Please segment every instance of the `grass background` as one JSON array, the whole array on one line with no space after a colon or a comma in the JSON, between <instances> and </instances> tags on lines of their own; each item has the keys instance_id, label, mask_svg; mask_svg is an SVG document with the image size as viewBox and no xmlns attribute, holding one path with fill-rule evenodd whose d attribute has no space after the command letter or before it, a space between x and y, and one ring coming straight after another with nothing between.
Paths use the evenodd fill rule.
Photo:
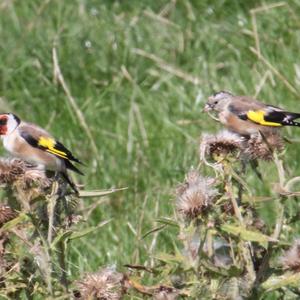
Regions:
<instances>
[{"instance_id":1,"label":"grass background","mask_svg":"<svg viewBox=\"0 0 300 300\"><path fill-rule=\"evenodd\" d=\"M201 111L208 96L218 90L229 90L236 94L245 94L255 96L270 104L281 106L293 111L299 111L300 71L299 51L300 45L300 5L298 1L273 2L269 1L206 0L196 1L159 0L155 1L43 0L30 0L24 1L0 0L0 111L10 110L22 118L45 127L87 164L84 177L77 179L88 189L107 189L113 187L128 187L128 190L113 195L93 211L86 222L92 225L111 218L111 222L99 231L73 244L71 251L72 273L75 277L83 271L94 271L104 265L132 263L145 263L150 255L163 251L172 251L176 236L170 228L159 233L155 241L152 234L141 241L141 236L156 225L155 218L173 215L174 209L172 192L189 168L198 165L198 140L202 132L215 132L220 126ZM87 123L93 138L89 139L54 72L52 49L55 45L57 50L59 65L65 81ZM290 173L295 176L300 173L299 158L299 128L287 128L284 134L295 142L287 147L286 156ZM256 195L271 195L270 185L265 186L249 172L247 181ZM261 207L261 215L271 224L274 217L274 206L270 203ZM261 165L261 173L271 182L276 180L275 168L268 165ZM297 214L297 204L290 203L290 210ZM88 207L99 200L95 199L84 203ZM299 234L299 230L296 226L291 236ZM96 150L91 146L96 143Z\"/></svg>"}]
</instances>

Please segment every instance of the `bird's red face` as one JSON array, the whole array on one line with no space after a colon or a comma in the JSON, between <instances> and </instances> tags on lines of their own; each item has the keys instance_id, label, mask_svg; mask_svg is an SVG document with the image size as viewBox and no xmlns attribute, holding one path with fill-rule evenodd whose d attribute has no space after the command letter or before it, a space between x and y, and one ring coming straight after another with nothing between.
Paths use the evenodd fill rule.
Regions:
<instances>
[{"instance_id":1,"label":"bird's red face","mask_svg":"<svg viewBox=\"0 0 300 300\"><path fill-rule=\"evenodd\" d=\"M7 127L8 117L6 114L2 114L1 116L0 114L0 135L6 135L7 131Z\"/></svg>"}]
</instances>

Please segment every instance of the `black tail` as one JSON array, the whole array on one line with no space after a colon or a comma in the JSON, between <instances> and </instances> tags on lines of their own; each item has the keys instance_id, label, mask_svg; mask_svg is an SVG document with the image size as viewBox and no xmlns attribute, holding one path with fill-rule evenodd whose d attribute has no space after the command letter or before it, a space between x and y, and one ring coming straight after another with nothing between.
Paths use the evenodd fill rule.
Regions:
<instances>
[{"instance_id":1,"label":"black tail","mask_svg":"<svg viewBox=\"0 0 300 300\"><path fill-rule=\"evenodd\" d=\"M66 172L62 172L60 173L62 176L70 186L77 195L79 194L78 190L76 186L72 180L71 180Z\"/></svg>"},{"instance_id":2,"label":"black tail","mask_svg":"<svg viewBox=\"0 0 300 300\"><path fill-rule=\"evenodd\" d=\"M298 122L291 120L286 120L288 121L284 121L283 120L282 125L287 126L295 126L300 127L300 122Z\"/></svg>"},{"instance_id":3,"label":"black tail","mask_svg":"<svg viewBox=\"0 0 300 300\"><path fill-rule=\"evenodd\" d=\"M73 155L63 144L58 141L56 141L55 145L55 149L56 149L65 153L68 160L70 160L81 164L84 165L84 163L80 161L80 160L73 156Z\"/></svg>"},{"instance_id":4,"label":"black tail","mask_svg":"<svg viewBox=\"0 0 300 300\"><path fill-rule=\"evenodd\" d=\"M282 125L289 126L295 126L300 127L300 122L293 121L296 119L300 118L300 113L286 112L285 111L285 116L282 121Z\"/></svg>"},{"instance_id":5,"label":"black tail","mask_svg":"<svg viewBox=\"0 0 300 300\"><path fill-rule=\"evenodd\" d=\"M65 164L66 168L71 170L81 175L84 175L84 173L83 173L77 168L68 160L64 160L65 162Z\"/></svg>"}]
</instances>

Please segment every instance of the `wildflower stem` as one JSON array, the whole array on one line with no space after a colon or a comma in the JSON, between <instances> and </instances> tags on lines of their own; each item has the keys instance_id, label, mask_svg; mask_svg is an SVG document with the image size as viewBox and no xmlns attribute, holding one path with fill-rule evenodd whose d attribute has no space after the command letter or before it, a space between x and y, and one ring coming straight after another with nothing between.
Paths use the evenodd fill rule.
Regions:
<instances>
[{"instance_id":1,"label":"wildflower stem","mask_svg":"<svg viewBox=\"0 0 300 300\"><path fill-rule=\"evenodd\" d=\"M61 270L61 283L64 287L67 293L68 289L67 271L65 255L65 247L66 249L64 241L60 241L58 244L57 249L58 247L58 259Z\"/></svg>"},{"instance_id":2,"label":"wildflower stem","mask_svg":"<svg viewBox=\"0 0 300 300\"><path fill-rule=\"evenodd\" d=\"M234 211L235 214L237 218L241 224L242 225L244 225L244 221L238 205L238 204L234 195L231 183L231 177L230 179L226 184L226 189L231 201Z\"/></svg>"},{"instance_id":3,"label":"wildflower stem","mask_svg":"<svg viewBox=\"0 0 300 300\"><path fill-rule=\"evenodd\" d=\"M40 262L37 264L40 271L43 277L43 279L47 286L48 292L51 295L53 295L52 278L52 267L50 250L50 246L49 246L47 241L44 236L43 231L41 230L39 222L32 216L31 217L31 221L35 228L36 232L37 232L41 242L42 246L39 250L39 258Z\"/></svg>"},{"instance_id":4,"label":"wildflower stem","mask_svg":"<svg viewBox=\"0 0 300 300\"><path fill-rule=\"evenodd\" d=\"M279 159L277 154L275 151L273 155L274 159L274 162L276 166L278 174L280 187L281 191L284 187L285 183L285 173L282 160Z\"/></svg>"},{"instance_id":5,"label":"wildflower stem","mask_svg":"<svg viewBox=\"0 0 300 300\"><path fill-rule=\"evenodd\" d=\"M213 238L211 230L208 230L207 235L207 240L206 238L207 246L207 254L209 258L212 258L214 253L213 244Z\"/></svg>"},{"instance_id":6,"label":"wildflower stem","mask_svg":"<svg viewBox=\"0 0 300 300\"><path fill-rule=\"evenodd\" d=\"M254 285L256 287L258 287L261 282L263 281L265 272L268 269L269 265L269 261L273 252L273 245L269 243L267 251L263 258L262 262L258 271ZM272 237L277 240L279 238L282 228L284 220L284 207L282 203L285 198L285 197L281 195L279 202L278 200L277 210L278 214L277 215L275 227L273 232ZM278 153L274 152L274 162L277 168L279 184L281 190L284 188L285 184L285 173L282 160L279 159L277 154Z\"/></svg>"},{"instance_id":7,"label":"wildflower stem","mask_svg":"<svg viewBox=\"0 0 300 300\"><path fill-rule=\"evenodd\" d=\"M254 283L256 279L256 275L252 259L251 252L251 243L246 243L241 241L241 248L243 257L245 262L245 266L247 270L249 277L251 283ZM233 177L229 176L229 179L226 184L226 189L231 201L234 211L234 212L242 227L245 227L244 220L237 202L233 192L232 182L232 178Z\"/></svg>"},{"instance_id":8,"label":"wildflower stem","mask_svg":"<svg viewBox=\"0 0 300 300\"><path fill-rule=\"evenodd\" d=\"M274 232L272 236L274 239L278 239L280 235L284 219L284 208L282 202L282 198L286 198L282 196L281 197L281 201L279 201L277 209L278 213L275 226Z\"/></svg>"},{"instance_id":9,"label":"wildflower stem","mask_svg":"<svg viewBox=\"0 0 300 300\"><path fill-rule=\"evenodd\" d=\"M51 246L53 234L54 218L54 212L57 199L57 195L56 197L53 193L53 191L50 196L48 198L48 208L47 206L48 212L48 233L47 238L49 246L50 248ZM55 188L54 190L56 190ZM55 187L55 184L54 185Z\"/></svg>"},{"instance_id":10,"label":"wildflower stem","mask_svg":"<svg viewBox=\"0 0 300 300\"><path fill-rule=\"evenodd\" d=\"M269 243L267 251L264 256L257 273L256 278L254 285L257 288L262 281L264 280L265 276L265 272L269 267L269 261L272 255L273 251L273 247L272 243ZM280 235L283 223L284 217L284 208L281 201L279 201L278 206L278 213L274 231L272 236L274 239L278 239Z\"/></svg>"}]
</instances>

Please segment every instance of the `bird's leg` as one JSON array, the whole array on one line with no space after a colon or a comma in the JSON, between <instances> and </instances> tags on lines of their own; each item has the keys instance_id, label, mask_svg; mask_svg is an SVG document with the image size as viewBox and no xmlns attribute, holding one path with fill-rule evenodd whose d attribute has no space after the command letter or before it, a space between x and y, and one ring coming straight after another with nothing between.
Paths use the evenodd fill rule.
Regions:
<instances>
[{"instance_id":1,"label":"bird's leg","mask_svg":"<svg viewBox=\"0 0 300 300\"><path fill-rule=\"evenodd\" d=\"M62 172L60 173L62 177L65 181L67 183L68 183L78 197L79 193L77 188L73 181L71 180L66 172Z\"/></svg>"},{"instance_id":2,"label":"bird's leg","mask_svg":"<svg viewBox=\"0 0 300 300\"><path fill-rule=\"evenodd\" d=\"M67 194L67 182L66 184L65 180L61 180L63 179L60 172L56 171L53 178L54 178L54 180L58 182L58 186L57 195L59 199L64 198Z\"/></svg>"},{"instance_id":3,"label":"bird's leg","mask_svg":"<svg viewBox=\"0 0 300 300\"><path fill-rule=\"evenodd\" d=\"M243 190L243 186L239 181L238 184L238 205L241 205L242 199ZM244 175L246 170L246 162L243 158L241 161L241 174Z\"/></svg>"},{"instance_id":4,"label":"bird's leg","mask_svg":"<svg viewBox=\"0 0 300 300\"><path fill-rule=\"evenodd\" d=\"M54 179L55 181L59 181L60 177L61 179L59 172L56 171L54 174Z\"/></svg>"},{"instance_id":5,"label":"bird's leg","mask_svg":"<svg viewBox=\"0 0 300 300\"><path fill-rule=\"evenodd\" d=\"M68 195L67 186L67 185L64 181L62 182L61 182L59 186L58 193L59 198L65 198L66 195Z\"/></svg>"},{"instance_id":6,"label":"bird's leg","mask_svg":"<svg viewBox=\"0 0 300 300\"><path fill-rule=\"evenodd\" d=\"M263 180L263 179L262 175L258 169L258 167L259 165L257 160L250 160L250 165L253 170L257 176L262 182Z\"/></svg>"}]
</instances>

